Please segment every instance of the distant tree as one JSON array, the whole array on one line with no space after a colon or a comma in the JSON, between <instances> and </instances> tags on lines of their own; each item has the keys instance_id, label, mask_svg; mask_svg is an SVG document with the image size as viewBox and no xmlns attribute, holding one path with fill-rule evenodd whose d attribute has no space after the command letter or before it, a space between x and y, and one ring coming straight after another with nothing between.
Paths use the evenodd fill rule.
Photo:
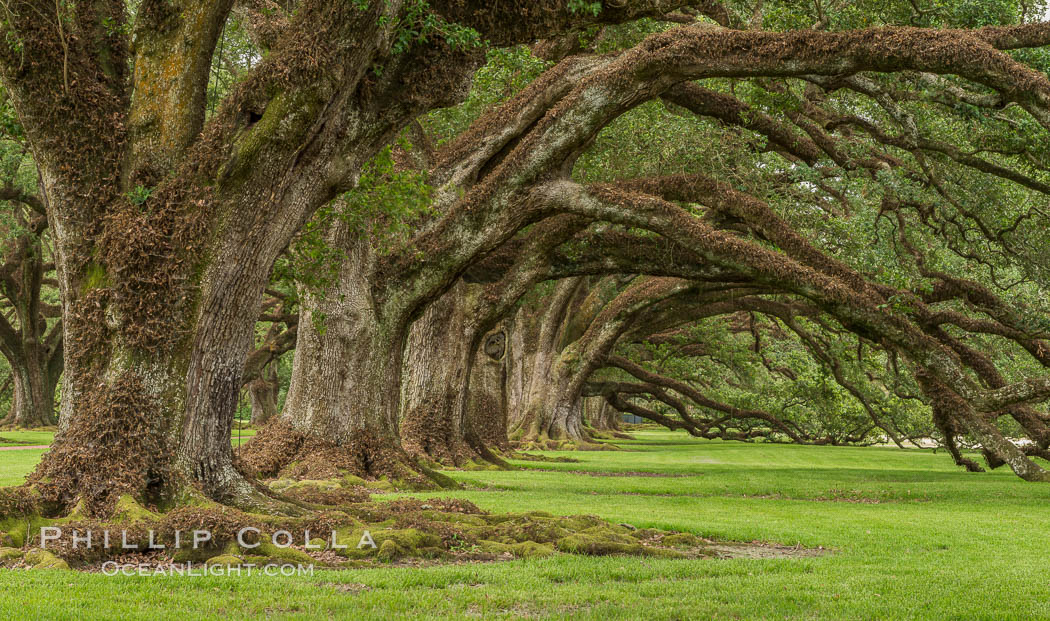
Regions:
<instances>
[{"instance_id":1,"label":"distant tree","mask_svg":"<svg viewBox=\"0 0 1050 621\"><path fill-rule=\"evenodd\" d=\"M11 408L8 414L0 419L0 424L27 428L56 424L55 399L56 390L63 368L63 336L53 262L44 200L38 190L38 173L27 147L22 129L8 103L4 101L0 108L0 254L0 349L11 373L5 385L11 388Z\"/></svg>"}]
</instances>

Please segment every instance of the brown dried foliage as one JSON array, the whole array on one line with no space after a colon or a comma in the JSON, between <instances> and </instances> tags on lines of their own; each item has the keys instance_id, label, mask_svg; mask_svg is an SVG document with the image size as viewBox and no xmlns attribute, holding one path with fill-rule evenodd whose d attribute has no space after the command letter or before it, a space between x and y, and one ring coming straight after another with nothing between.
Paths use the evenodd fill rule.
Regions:
<instances>
[{"instance_id":1,"label":"brown dried foliage","mask_svg":"<svg viewBox=\"0 0 1050 621\"><path fill-rule=\"evenodd\" d=\"M69 505L80 499L89 515L105 516L119 496L125 494L140 495L151 490L160 494L172 481L172 452L162 442L166 435L162 429L165 419L151 405L138 376L133 373L125 373L110 385L101 384L83 397L84 408L78 412L78 424L68 425L56 438L55 446L29 479L29 483L38 489L46 501ZM92 414L90 421L83 419Z\"/></svg>"}]
</instances>

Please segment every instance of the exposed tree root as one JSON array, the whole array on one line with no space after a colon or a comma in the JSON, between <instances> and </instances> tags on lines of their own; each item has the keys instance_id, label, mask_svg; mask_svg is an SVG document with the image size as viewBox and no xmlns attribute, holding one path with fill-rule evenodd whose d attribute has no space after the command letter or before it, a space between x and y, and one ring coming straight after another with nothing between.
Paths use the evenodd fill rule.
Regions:
<instances>
[{"instance_id":1,"label":"exposed tree root","mask_svg":"<svg viewBox=\"0 0 1050 621\"><path fill-rule=\"evenodd\" d=\"M505 425L501 434L499 425L489 425L478 432L475 428L476 423L492 422L484 420L469 420L459 424L451 424L439 410L421 408L407 414L401 426L402 445L408 454L425 464L430 464L436 467L450 467L469 468L480 463L485 463L503 468L510 468L509 464L493 451L507 448ZM445 408L458 408L455 398L448 397L441 402Z\"/></svg>"},{"instance_id":2,"label":"exposed tree root","mask_svg":"<svg viewBox=\"0 0 1050 621\"><path fill-rule=\"evenodd\" d=\"M513 469L513 466L503 459L497 452L509 448L509 443L506 439L506 435L504 432L502 445L497 447L491 447L477 434L468 428L466 432L466 441L478 454L484 461L498 468L505 469Z\"/></svg>"},{"instance_id":3,"label":"exposed tree root","mask_svg":"<svg viewBox=\"0 0 1050 621\"><path fill-rule=\"evenodd\" d=\"M242 465L259 476L315 480L337 478L348 474L367 480L385 479L400 487L411 489L455 488L459 486L452 479L435 471L392 443L362 432L350 443L341 445L305 436L280 420L271 422L243 447L239 456Z\"/></svg>"},{"instance_id":4,"label":"exposed tree root","mask_svg":"<svg viewBox=\"0 0 1050 621\"><path fill-rule=\"evenodd\" d=\"M459 467L481 457L473 448L450 427L439 425L424 427L417 417L411 421L415 425L408 425L408 420L402 427L402 435L404 450L411 456L425 463L432 463L435 467L442 466Z\"/></svg>"},{"instance_id":5,"label":"exposed tree root","mask_svg":"<svg viewBox=\"0 0 1050 621\"><path fill-rule=\"evenodd\" d=\"M569 434L549 433L538 430L536 425L533 425L529 432L512 439L512 446L516 449L522 451L538 450L543 451L559 450L564 451L574 450L587 451L621 450L616 446L608 442L597 441L603 439L591 430L580 426L577 433Z\"/></svg>"}]
</instances>

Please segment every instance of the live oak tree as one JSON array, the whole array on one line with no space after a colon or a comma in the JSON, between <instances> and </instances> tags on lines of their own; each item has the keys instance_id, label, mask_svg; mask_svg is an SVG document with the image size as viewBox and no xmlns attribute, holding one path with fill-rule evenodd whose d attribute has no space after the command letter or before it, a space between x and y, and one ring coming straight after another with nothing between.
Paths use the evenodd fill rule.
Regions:
<instances>
[{"instance_id":1,"label":"live oak tree","mask_svg":"<svg viewBox=\"0 0 1050 621\"><path fill-rule=\"evenodd\" d=\"M47 239L47 223L43 202L39 195L22 187L17 177L18 162L11 168L10 157L5 157L6 180L0 194L6 208L0 217L0 234L2 238L0 266L0 350L11 373L5 385L12 388L11 412L0 419L0 424L27 428L56 424L55 399L56 389L62 373L63 337L51 262Z\"/></svg>"},{"instance_id":2,"label":"live oak tree","mask_svg":"<svg viewBox=\"0 0 1050 621\"><path fill-rule=\"evenodd\" d=\"M266 301L256 329L255 346L246 359L242 379L249 399L251 425L261 426L277 415L281 390L281 383L278 370L283 361L282 356L294 349L298 326L298 315L295 311L297 300L294 296L273 288L268 288Z\"/></svg>"},{"instance_id":3,"label":"live oak tree","mask_svg":"<svg viewBox=\"0 0 1050 621\"><path fill-rule=\"evenodd\" d=\"M145 2L129 7L122 2L14 2L6 5L0 75L40 168L61 291L66 351L62 406L64 429L32 479L44 498L63 504L79 500L100 510L120 494L163 496L192 484L211 497L243 506L267 506L271 502L233 468L229 434L257 309L274 260L314 211L353 185L362 165L420 112L455 102L482 55L476 39L507 46L596 21L618 21L671 10L682 3L645 2L587 12L571 10L564 1L518 7L515 3L301 2L291 12L247 2L242 8L255 31L262 58L241 77L205 123L210 68L219 37L234 2Z\"/></svg>"},{"instance_id":4,"label":"live oak tree","mask_svg":"<svg viewBox=\"0 0 1050 621\"><path fill-rule=\"evenodd\" d=\"M10 394L10 411L0 419L0 426L33 427L55 424L55 389L62 372L63 348L60 314L44 199L39 187L39 173L31 156L24 132L5 94L0 90L0 229L0 350L9 373L0 390L0 394Z\"/></svg>"},{"instance_id":5,"label":"live oak tree","mask_svg":"<svg viewBox=\"0 0 1050 621\"><path fill-rule=\"evenodd\" d=\"M855 10L810 21L788 10L744 20L732 5L651 0L625 3L302 2L292 7L245 2L237 12L260 53L209 116L206 96L215 48L234 3L143 2L131 13L124 3L11 2L5 10L0 73L41 173L63 306L65 361L62 406L63 430L32 480L44 500L102 511L121 493L153 498L195 488L217 500L253 508L279 505L233 467L229 433L259 307L275 260L319 208L356 186L366 165L420 114L461 100L486 44L502 47L543 39L552 44L554 65L522 91L441 148L428 168L433 211L394 249L371 243L380 223L366 214L329 220L323 234L346 253L331 291L304 298L288 412L299 435L283 448L293 457L306 442L327 443L345 463L373 474L383 463L414 471L398 439L400 376L409 327L473 265L530 225L557 213L651 232L731 278L807 302L848 330L903 358L933 406L1026 480L1050 479L1032 456L1045 455L1050 437L1045 415L1030 405L1050 396L1044 313L1017 312L1002 292L1003 277L1024 277L1020 298L1038 300L1045 160L1041 140L1050 121L1050 88L1038 48L1050 42L1050 26L1036 23L984 27L936 14L911 15L908 2L876 17L884 24L916 18L925 28L863 27ZM573 167L602 130L637 108L658 99L754 136L761 154L752 173L692 168L590 180ZM833 242L861 221L893 245L901 275L889 274ZM628 21L644 16L668 17L631 47L602 50L603 38L574 35L587 25ZM964 341L959 332L988 335L1028 358L1008 369ZM996 423L1008 416L1035 442L1031 450L1011 444ZM990 277L967 278L975 266L989 267ZM1001 211L984 212L975 195Z\"/></svg>"},{"instance_id":6,"label":"live oak tree","mask_svg":"<svg viewBox=\"0 0 1050 621\"><path fill-rule=\"evenodd\" d=\"M645 327L628 335L616 354L606 357L602 367L589 378L584 392L602 397L614 408L701 437L740 440L759 438L768 441L821 444L866 444L890 440L900 445L934 435L929 414L917 395L917 387L880 351L850 338L845 330L828 325L809 308L748 296L706 310L713 316L666 329L666 324L658 326L655 334Z\"/></svg>"},{"instance_id":7,"label":"live oak tree","mask_svg":"<svg viewBox=\"0 0 1050 621\"><path fill-rule=\"evenodd\" d=\"M855 93L874 98L879 106L889 108L886 123L903 125L905 131L917 131L907 125L915 119L902 113L900 109L879 85L860 77L848 79L841 83L814 77L805 77L811 86L801 85L804 99L799 106L806 114L795 114L792 106L780 112L787 118L782 123L734 97L718 92L690 87L673 89L664 98L688 109L762 134L769 140L769 150L786 157L796 169L802 163L818 163L823 156L841 168L843 172L821 171L821 177L800 178L795 182L803 184L803 193L783 182L784 169L766 166L781 180L770 179L777 185L763 187L759 185L755 191L786 195L785 208L811 203L832 222L858 221L852 214L839 212L835 207L836 202L849 209L862 202L853 188L846 192L827 184L827 179L846 178L849 170L871 171L881 193L901 189L889 172L900 172L904 183L920 180L931 185L939 195L935 201L923 204L911 199L911 209L916 209L922 223L945 235L942 239L947 248L938 245L931 249L939 255L938 259L951 262L942 251L991 268L993 281L997 279L995 270L1004 268L1003 253L1014 261L1010 270L1021 273L1023 280L1038 293L1038 281L1033 282L1022 274L1039 274L1041 260L1038 254L1024 253L1021 249L1040 235L1039 228L1018 229L1026 220L1037 217L1039 212L1028 209L1018 210L1008 203L1000 200L992 203L1001 208L1005 228L995 231L989 228L983 218L948 189L924 156L925 152L948 153L947 163L937 162L957 174L970 169L1000 177L1033 189L1038 188L1038 182L1011 169L990 164L982 159L968 159L959 151L930 140L920 141L910 154L920 161L914 170L923 171L916 175L905 161L883 149L887 145L906 149L908 144L882 132L861 116L848 117L847 123L836 123L834 114L825 109L829 104L827 94L848 86ZM928 341L918 346L931 348L920 353L908 339L891 339L887 335L888 322L873 330L867 320L860 322L837 309L833 314L845 319L850 329L882 346L890 345L894 353L903 352L917 364L916 375L924 385L926 397L933 402L939 417L950 416L960 423L990 451L1010 454L1010 463L1021 476L1036 479L1045 477L1040 467L1022 457L1016 447L1002 441L999 430L986 423L1006 415L1014 419L1035 443L1022 451L1034 455L1046 450L1038 446L1044 436L1045 415L1027 407L999 408L1007 403L981 404L980 409L987 411L968 418L966 410L958 411L960 400L944 401L950 391L944 391L940 380L928 381L929 367L939 365L943 354L949 359L947 367L938 370L960 393L967 394L966 380L950 360L958 354L986 387L1001 388L1006 382L990 359L934 325L952 324L953 328L982 332L987 331L1013 340L1015 345L1028 350L1036 361L1040 361L1043 346L1031 338L1042 333L1039 327L1041 310L1034 311L1023 319L1006 315L1007 305L997 300L990 288L974 281L952 277L945 270L933 271L924 264L928 259L915 251L915 246L892 230L889 239L901 250L900 273L893 274L882 265L876 273L872 264L856 263L866 271L905 282L914 277L910 287L927 278L935 282L924 283L920 288L929 286L936 294L925 293L926 300L949 304L960 299L965 301L967 310L996 308L993 322L969 319L954 309L944 311L934 319L921 319L924 309L915 309L895 296L899 293L890 288L877 294L889 298L888 302L878 303L868 310L919 313L918 327L931 335L950 350L937 352L938 346ZM766 276L756 279L760 285L775 284L783 292L785 269L793 269L792 261L799 261L805 268L819 271L838 270L834 262L828 263L797 244L797 236L773 234L772 227L784 232L792 226L781 220L771 227L772 222L762 220L772 216L761 203L725 184L712 183L699 176L682 176L636 184L609 184L599 189L599 202L613 203L602 207L592 204L598 211L583 207L595 195L579 192L559 204L576 213L597 217L602 214L623 224L654 229L699 251L704 245L719 246L734 255L732 259L723 256L717 263L727 268L739 269L743 262L752 266L740 273L753 277L767 269ZM666 202L659 208L661 198L704 206L716 227L708 229L698 226L701 222L681 211L682 219L663 220L677 208ZM932 84L948 90L917 96L902 95L900 90L893 91L893 97L918 100L925 96L951 102L950 97L966 97L968 93L927 74L920 77L921 84ZM712 234L718 227L756 235L760 244L769 243L786 254L792 260L785 262L760 245L749 248L733 237L717 237ZM820 124L838 131L847 124L858 125L875 136L878 145L873 148L859 139L856 133L844 133L844 137L826 134ZM1041 384L1041 380L1031 380L1012 386L1019 400L1043 398L1034 388ZM972 230L980 231L983 226L985 230L979 234L991 244L994 260L990 260L986 251L968 243L965 236ZM886 212L900 213L901 202L891 195L891 200L877 202L880 213L873 218L877 223ZM763 90L791 101L791 91L782 84L768 81L760 84ZM839 273L839 278L846 277L847 288L857 287L856 275L847 270ZM1032 158L1032 151L1026 147L1013 146L1007 153ZM840 227L831 239L841 246L851 246ZM812 299L816 296L803 285L793 293ZM975 187L967 178L955 176L952 181L968 188ZM994 99L982 105L1002 107L1003 99ZM687 224L693 228L693 242L685 242L691 236L681 227ZM893 222L901 232L911 225L905 221ZM970 179L989 182L988 177L971 174ZM760 271L751 271L759 257L763 264ZM847 257L849 253L832 247L831 252ZM569 189L569 185L559 182L557 192ZM1027 372L1038 374L1040 369L1027 365ZM629 198L620 192L627 189L634 194ZM831 312L825 299L822 311ZM860 237L865 243L871 243L872 237ZM995 250L1005 244L1013 247L1005 250ZM1014 322L1012 328L1004 325L1003 321ZM800 283L809 279L799 273ZM833 226L823 225L824 230L835 230ZM708 250L705 255L712 258L714 250ZM1037 110L1031 113L1037 119L1041 113ZM973 304L978 297L984 301L978 305ZM1016 239L1007 241L1006 236L1016 235ZM877 156L872 159L864 158L873 153ZM991 182L998 190L1004 186ZM665 224L653 226L662 219ZM814 194L814 186L822 191ZM988 192L981 192L982 200ZM831 294L826 289L821 295Z\"/></svg>"},{"instance_id":8,"label":"live oak tree","mask_svg":"<svg viewBox=\"0 0 1050 621\"><path fill-rule=\"evenodd\" d=\"M562 338L568 342L552 356L550 362L535 368L531 384L536 387L518 423L518 434L526 443L566 440L576 443L586 442L589 438L583 423L582 401L585 384L593 372L603 363L621 336L637 321L644 321L644 313L661 304L671 303L680 297L703 298L706 292L686 279L643 277L638 278L604 303L593 299L584 300L582 308L592 307L590 318L585 311L574 313L572 318L579 324L577 336L572 335L573 327L569 326ZM595 291L600 297L603 292L599 286Z\"/></svg>"},{"instance_id":9,"label":"live oak tree","mask_svg":"<svg viewBox=\"0 0 1050 621\"><path fill-rule=\"evenodd\" d=\"M503 395L506 342L509 325L494 325L491 292L484 285L460 281L429 307L413 324L409 337L402 383L400 434L406 450L422 459L450 465L461 465L472 460L487 459L502 463L490 454L489 449L507 448L506 404Z\"/></svg>"},{"instance_id":10,"label":"live oak tree","mask_svg":"<svg viewBox=\"0 0 1050 621\"><path fill-rule=\"evenodd\" d=\"M848 264L839 248L812 243L806 235L822 232L808 221L781 217L769 202L776 199L786 208L804 205L835 223L857 222L851 213L861 202L871 214L871 196L878 196L876 224L907 207L941 239L933 249L981 264L990 260L968 247L969 225L989 244L1010 245L1003 237L1039 214L1022 210L998 233L952 196L925 154L944 154L951 170L1010 184L1011 190L1042 192L1039 179L919 135L915 112L902 109L898 101L961 98L998 110L1011 101L1028 118L1043 124L1046 78L1001 50L1043 45L1047 27L1041 24L973 30L886 29L851 32L746 32L697 24L656 33L623 53L571 55L443 148L432 172L436 213L393 253L376 259L371 245L336 230L351 250L337 300L371 289L366 299L380 300L394 315L375 321L346 320L369 305L334 303L321 311L342 313L346 327L370 330L368 337L316 331L317 352L348 352L338 341L370 344L369 368L342 378L352 397L332 403L309 396L289 412L306 435L349 444L360 440L365 449L350 447L358 466L368 470L384 456L400 461L397 437L397 389L408 325L478 257L534 221L557 211L654 232L753 286L802 298L852 332L906 359L936 412L953 412L958 424L1026 479L1043 479L1046 472L1027 455L1045 453L1046 420L1023 403L1045 399L1049 385L1036 376L1009 384L990 362L937 327L944 323L1013 340L1040 361L1042 328L1009 312L1006 304L982 283L929 269L922 254L910 251L901 256L899 274L881 273L870 264ZM568 174L600 130L646 101L658 98L693 113L753 132L767 141L757 162L764 175L743 189L698 172L596 183L571 179ZM1032 450L1015 447L995 424L1001 413L1015 419L1037 442ZM739 78L761 107L690 81ZM928 304L965 302L993 317L991 322L954 311L933 311ZM988 103L940 76L952 74L997 93ZM1006 252L1018 270L1038 270L1040 262L1016 244ZM372 422L339 408L367 399ZM1026 162L1039 155L1025 144L1001 153ZM904 138L889 133L867 119L878 109L887 127L900 126ZM915 250L898 222L894 248ZM933 195L931 203L901 196L921 190ZM910 96L900 94L915 79L924 91ZM305 355L304 365L328 364L321 355ZM952 108L932 121L951 122L957 112ZM883 86L861 71L884 76L893 86Z\"/></svg>"}]
</instances>

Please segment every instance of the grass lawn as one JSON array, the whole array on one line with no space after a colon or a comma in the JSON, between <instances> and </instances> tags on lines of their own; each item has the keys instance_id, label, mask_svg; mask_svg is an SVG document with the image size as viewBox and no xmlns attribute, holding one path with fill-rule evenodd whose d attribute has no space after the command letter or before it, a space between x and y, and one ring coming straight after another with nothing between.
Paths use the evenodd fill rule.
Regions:
<instances>
[{"instance_id":1,"label":"grass lawn","mask_svg":"<svg viewBox=\"0 0 1050 621\"><path fill-rule=\"evenodd\" d=\"M0 486L7 486L20 484L40 459L45 450L41 449L27 449L23 450L0 451Z\"/></svg>"},{"instance_id":2,"label":"grass lawn","mask_svg":"<svg viewBox=\"0 0 1050 621\"><path fill-rule=\"evenodd\" d=\"M0 447L27 445L46 445L50 444L54 436L54 432L50 431L0 431Z\"/></svg>"},{"instance_id":3,"label":"grass lawn","mask_svg":"<svg viewBox=\"0 0 1050 621\"><path fill-rule=\"evenodd\" d=\"M317 572L311 577L108 577L67 572L0 572L0 617L62 619L403 618L525 618L548 617L648 619L746 618L837 619L1050 619L1050 486L1020 482L1011 473L969 474L955 468L946 455L893 449L749 445L695 440L681 433L641 432L625 451L573 453L580 463L521 463L527 470L451 472L459 481L482 488L439 494L462 496L491 511L545 510L557 513L589 513L642 527L671 528L714 538L830 547L834 554L806 559L681 561L616 557L596 558L560 556L539 560L433 568ZM0 484L12 484L31 469L41 451L0 451ZM572 471L619 473L630 476L590 476ZM686 476L633 476L639 472Z\"/></svg>"}]
</instances>

